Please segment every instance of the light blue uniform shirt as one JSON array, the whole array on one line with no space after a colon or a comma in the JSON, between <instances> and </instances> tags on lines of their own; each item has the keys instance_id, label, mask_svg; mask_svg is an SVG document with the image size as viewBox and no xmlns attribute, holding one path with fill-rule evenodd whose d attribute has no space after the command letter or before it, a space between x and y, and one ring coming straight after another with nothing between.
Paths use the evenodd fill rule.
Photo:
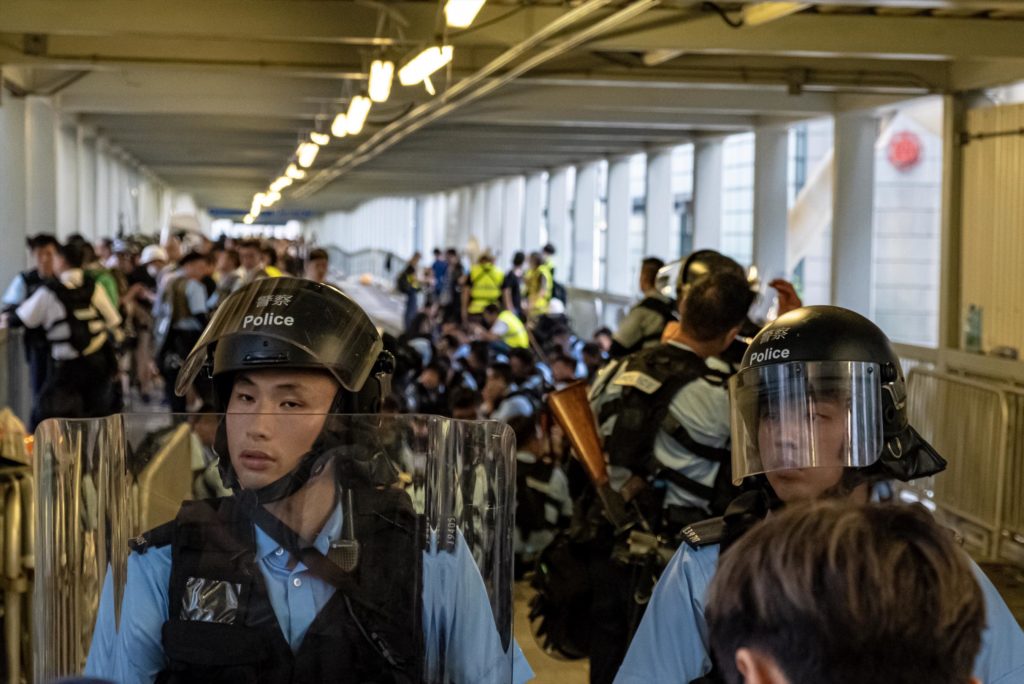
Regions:
<instances>
[{"instance_id":1,"label":"light blue uniform shirt","mask_svg":"<svg viewBox=\"0 0 1024 684\"><path fill-rule=\"evenodd\" d=\"M719 555L719 545L712 545L695 549L685 544L677 550L658 582L638 630L615 680L615 684L647 684L651 682L675 682L686 684L710 671L711 662L708 652L708 633L705 618L705 606L707 590L716 569ZM974 675L986 684L1018 684L1024 681L1024 634L995 588L978 566L971 561L971 566L985 598L987 627L983 634L981 650L975 662Z\"/></svg>"},{"instance_id":2,"label":"light blue uniform shirt","mask_svg":"<svg viewBox=\"0 0 1024 684\"><path fill-rule=\"evenodd\" d=\"M11 282L1 298L0 303L6 306L17 306L24 302L28 296L26 284L22 274L20 272Z\"/></svg>"},{"instance_id":3,"label":"light blue uniform shirt","mask_svg":"<svg viewBox=\"0 0 1024 684\"><path fill-rule=\"evenodd\" d=\"M453 552L439 551L433 546L423 552L423 637L429 654L436 654L445 643L446 670L453 682L526 682L534 675L517 643L513 640L512 673L493 619L484 584L464 539L459 535ZM168 591L171 568L171 546L152 548L143 554L131 553L128 560L128 573L121 613L121 630L115 629L112 576L108 569L85 673L127 684L153 682L166 663L161 641L161 629L169 614ZM257 561L282 632L293 651L297 651L314 618L332 597L336 588L313 575L301 561L289 569L291 556L256 525ZM313 543L322 554L327 552L331 542L341 536L342 510L339 505Z\"/></svg>"}]
</instances>

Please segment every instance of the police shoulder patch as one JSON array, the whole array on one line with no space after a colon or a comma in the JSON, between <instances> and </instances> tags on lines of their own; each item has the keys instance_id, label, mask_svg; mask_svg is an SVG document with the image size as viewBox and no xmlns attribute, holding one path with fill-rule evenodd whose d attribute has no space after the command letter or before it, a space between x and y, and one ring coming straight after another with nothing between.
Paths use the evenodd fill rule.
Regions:
<instances>
[{"instance_id":1,"label":"police shoulder patch","mask_svg":"<svg viewBox=\"0 0 1024 684\"><path fill-rule=\"evenodd\" d=\"M724 518L718 517L691 524L680 532L680 538L693 548L698 548L713 545L720 543L724 536L725 528L725 523Z\"/></svg>"},{"instance_id":2,"label":"police shoulder patch","mask_svg":"<svg viewBox=\"0 0 1024 684\"><path fill-rule=\"evenodd\" d=\"M653 394L661 387L663 383L655 378L645 373L638 371L627 371L620 374L613 382L614 385L633 387L646 394Z\"/></svg>"}]
</instances>

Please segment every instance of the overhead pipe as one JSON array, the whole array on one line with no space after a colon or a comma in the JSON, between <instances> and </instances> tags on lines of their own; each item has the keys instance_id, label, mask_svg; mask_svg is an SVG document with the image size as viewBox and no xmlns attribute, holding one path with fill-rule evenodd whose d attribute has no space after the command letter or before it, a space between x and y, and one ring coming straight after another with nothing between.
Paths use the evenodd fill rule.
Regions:
<instances>
[{"instance_id":1,"label":"overhead pipe","mask_svg":"<svg viewBox=\"0 0 1024 684\"><path fill-rule=\"evenodd\" d=\"M488 77L509 65L525 53L579 20L606 6L612 0L589 0L591 1L567 13L526 40L511 48L475 73L455 84L441 96L419 106L404 117L387 126L350 153L340 158L330 167L321 171L295 193L296 198L308 197L349 169L368 161L433 121L502 87L530 70L591 40L657 6L663 0L637 0L620 10L571 36L514 67L498 78L487 81Z\"/></svg>"}]
</instances>

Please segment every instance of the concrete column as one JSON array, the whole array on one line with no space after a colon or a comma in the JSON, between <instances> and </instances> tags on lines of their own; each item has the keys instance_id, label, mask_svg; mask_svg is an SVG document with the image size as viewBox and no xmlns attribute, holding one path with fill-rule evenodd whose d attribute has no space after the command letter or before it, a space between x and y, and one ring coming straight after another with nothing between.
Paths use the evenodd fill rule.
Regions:
<instances>
[{"instance_id":1,"label":"concrete column","mask_svg":"<svg viewBox=\"0 0 1024 684\"><path fill-rule=\"evenodd\" d=\"M694 155L694 212L695 216L694 239L693 249L720 249L720 243L722 216L722 140L700 140L695 144Z\"/></svg>"},{"instance_id":2,"label":"concrete column","mask_svg":"<svg viewBox=\"0 0 1024 684\"><path fill-rule=\"evenodd\" d=\"M963 332L960 300L962 239L963 148L959 139L959 133L963 130L966 106L962 95L945 95L943 99L943 121L942 128L943 146L940 263L939 331L938 344L940 348L960 349Z\"/></svg>"},{"instance_id":3,"label":"concrete column","mask_svg":"<svg viewBox=\"0 0 1024 684\"><path fill-rule=\"evenodd\" d=\"M766 128L757 130L755 134L754 200L753 211L753 248L754 262L763 280L786 276L788 214L787 195L788 141L788 130L784 128Z\"/></svg>"},{"instance_id":4,"label":"concrete column","mask_svg":"<svg viewBox=\"0 0 1024 684\"><path fill-rule=\"evenodd\" d=\"M543 189L542 184L543 178L540 173L526 177L523 202L523 225L522 248L527 254L540 248L541 244L540 231L543 208L541 204Z\"/></svg>"},{"instance_id":5,"label":"concrete column","mask_svg":"<svg viewBox=\"0 0 1024 684\"><path fill-rule=\"evenodd\" d=\"M833 204L832 257L832 303L870 316L872 308L872 242L874 159L874 147L878 132L878 123L875 117L867 113L854 112L835 116L834 196Z\"/></svg>"},{"instance_id":6,"label":"concrete column","mask_svg":"<svg viewBox=\"0 0 1024 684\"><path fill-rule=\"evenodd\" d=\"M47 98L28 96L25 103L25 113L26 225L28 234L55 231L57 220L56 209L57 185L56 162L56 133L57 121L55 112Z\"/></svg>"},{"instance_id":7,"label":"concrete column","mask_svg":"<svg viewBox=\"0 0 1024 684\"><path fill-rule=\"evenodd\" d=\"M58 125L56 141L56 227L59 238L63 239L76 232L80 232L78 222L78 142L76 129L68 126ZM90 238L95 236L85 235Z\"/></svg>"},{"instance_id":8,"label":"concrete column","mask_svg":"<svg viewBox=\"0 0 1024 684\"><path fill-rule=\"evenodd\" d=\"M6 288L12 279L28 265L25 246L26 230L26 179L25 100L5 96L0 111L0 224L2 228L5 248L0 250L0 287Z\"/></svg>"},{"instance_id":9,"label":"concrete column","mask_svg":"<svg viewBox=\"0 0 1024 684\"><path fill-rule=\"evenodd\" d=\"M471 189L471 196L469 218L468 233L470 240L475 240L480 251L487 247L485 243L486 237L486 230L485 228L487 219L486 202L487 189L485 184L478 184Z\"/></svg>"},{"instance_id":10,"label":"concrete column","mask_svg":"<svg viewBox=\"0 0 1024 684\"><path fill-rule=\"evenodd\" d=\"M481 238L483 247L490 250L501 261L505 255L501 254L502 244L501 234L504 212L504 185L502 180L495 180L485 185L485 220Z\"/></svg>"},{"instance_id":11,"label":"concrete column","mask_svg":"<svg viewBox=\"0 0 1024 684\"><path fill-rule=\"evenodd\" d=\"M158 231L159 221L159 190L154 181L148 178L143 178L140 183L139 190L139 217L138 228L140 232L152 235Z\"/></svg>"},{"instance_id":12,"label":"concrete column","mask_svg":"<svg viewBox=\"0 0 1024 684\"><path fill-rule=\"evenodd\" d=\"M645 244L645 255L656 256L668 262L679 256L671 253L672 245L672 230L674 202L671 185L672 173L672 149L661 149L648 152L647 157Z\"/></svg>"},{"instance_id":13,"label":"concrete column","mask_svg":"<svg viewBox=\"0 0 1024 684\"><path fill-rule=\"evenodd\" d=\"M96 153L96 140L93 132L79 125L76 132L77 161L78 167L77 230L84 235L96 236L96 231L97 166Z\"/></svg>"},{"instance_id":14,"label":"concrete column","mask_svg":"<svg viewBox=\"0 0 1024 684\"><path fill-rule=\"evenodd\" d=\"M501 249L502 253L501 264L503 269L507 270L511 269L511 261L516 251L525 251L523 233L525 180L521 175L507 179L504 183L503 218L501 230Z\"/></svg>"},{"instance_id":15,"label":"concrete column","mask_svg":"<svg viewBox=\"0 0 1024 684\"><path fill-rule=\"evenodd\" d=\"M110 195L110 171L107 156L108 152L106 142L102 139L97 139L95 151L95 161L94 230L100 234L106 234L106 226L110 225L110 218L111 212L109 203Z\"/></svg>"},{"instance_id":16,"label":"concrete column","mask_svg":"<svg viewBox=\"0 0 1024 684\"><path fill-rule=\"evenodd\" d=\"M548 208L548 241L556 247L557 253L554 260L556 267L556 279L562 282L568 282L574 261L573 248L571 241L572 227L569 223L568 168L562 168L552 172L549 177Z\"/></svg>"},{"instance_id":17,"label":"concrete column","mask_svg":"<svg viewBox=\"0 0 1024 684\"><path fill-rule=\"evenodd\" d=\"M598 172L596 162L579 167L577 171L574 204L574 226L572 282L575 286L586 289L596 289L598 285L598 274L595 267L596 256L595 237L595 204L597 196L597 184Z\"/></svg>"},{"instance_id":18,"label":"concrete column","mask_svg":"<svg viewBox=\"0 0 1024 684\"><path fill-rule=\"evenodd\" d=\"M107 188L109 196L108 202L109 212L109 223L97 227L99 236L106 237L112 236L117 232L123 212L122 201L123 169L117 156L108 152L108 184Z\"/></svg>"},{"instance_id":19,"label":"concrete column","mask_svg":"<svg viewBox=\"0 0 1024 684\"><path fill-rule=\"evenodd\" d=\"M608 205L607 256L606 260L607 274L605 289L613 294L630 295L634 289L631 277L632 268L628 262L629 256L629 226L632 210L630 192L630 159L628 156L610 159L608 170Z\"/></svg>"}]
</instances>

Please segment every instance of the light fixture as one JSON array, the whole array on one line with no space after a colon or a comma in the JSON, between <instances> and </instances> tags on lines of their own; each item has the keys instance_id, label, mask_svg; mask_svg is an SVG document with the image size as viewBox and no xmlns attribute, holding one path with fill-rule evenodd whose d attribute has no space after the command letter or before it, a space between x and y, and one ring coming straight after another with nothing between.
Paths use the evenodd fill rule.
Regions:
<instances>
[{"instance_id":1,"label":"light fixture","mask_svg":"<svg viewBox=\"0 0 1024 684\"><path fill-rule=\"evenodd\" d=\"M249 214L254 218L259 216L262 210L262 206L261 206L260 202L254 199Z\"/></svg>"},{"instance_id":2,"label":"light fixture","mask_svg":"<svg viewBox=\"0 0 1024 684\"><path fill-rule=\"evenodd\" d=\"M356 135L360 133L363 127L371 107L371 100L367 97L363 95L359 95L352 98L349 105L346 115L346 129L349 135Z\"/></svg>"},{"instance_id":3,"label":"light fixture","mask_svg":"<svg viewBox=\"0 0 1024 684\"><path fill-rule=\"evenodd\" d=\"M300 180L306 177L306 172L298 168L295 163L291 163L287 168L285 174L287 177L296 180Z\"/></svg>"},{"instance_id":4,"label":"light fixture","mask_svg":"<svg viewBox=\"0 0 1024 684\"><path fill-rule=\"evenodd\" d=\"M453 56L453 47L449 45L443 46L433 46L426 49L402 67L398 74L400 83L404 86L410 86L422 82L432 74L450 62Z\"/></svg>"},{"instance_id":5,"label":"light fixture","mask_svg":"<svg viewBox=\"0 0 1024 684\"><path fill-rule=\"evenodd\" d=\"M330 135L314 131L310 133L310 140L319 146L324 146L330 143Z\"/></svg>"},{"instance_id":6,"label":"light fixture","mask_svg":"<svg viewBox=\"0 0 1024 684\"><path fill-rule=\"evenodd\" d=\"M447 26L458 28L465 28L471 25L476 16L484 4L485 0L448 0L444 9Z\"/></svg>"},{"instance_id":7,"label":"light fixture","mask_svg":"<svg viewBox=\"0 0 1024 684\"><path fill-rule=\"evenodd\" d=\"M281 199L281 193L276 191L272 191L265 194L260 193L263 195L261 201L262 206L268 208Z\"/></svg>"},{"instance_id":8,"label":"light fixture","mask_svg":"<svg viewBox=\"0 0 1024 684\"><path fill-rule=\"evenodd\" d=\"M286 175L285 175L278 178L269 186L271 191L278 192L289 186L294 182L292 178Z\"/></svg>"},{"instance_id":9,"label":"light fixture","mask_svg":"<svg viewBox=\"0 0 1024 684\"><path fill-rule=\"evenodd\" d=\"M311 142L303 142L298 148L296 153L297 157L298 165L304 168L308 168L314 163L320 147L315 143Z\"/></svg>"},{"instance_id":10,"label":"light fixture","mask_svg":"<svg viewBox=\"0 0 1024 684\"><path fill-rule=\"evenodd\" d=\"M243 223L247 225L252 225L255 219L253 215L251 214L247 214L243 219Z\"/></svg>"},{"instance_id":11,"label":"light fixture","mask_svg":"<svg viewBox=\"0 0 1024 684\"><path fill-rule=\"evenodd\" d=\"M800 2L767 1L754 4L744 5L742 9L743 24L749 26L756 26L780 19L810 7L812 3Z\"/></svg>"},{"instance_id":12,"label":"light fixture","mask_svg":"<svg viewBox=\"0 0 1024 684\"><path fill-rule=\"evenodd\" d=\"M387 101L390 94L394 72L394 63L390 61L374 60L371 65L369 77L368 92L369 97L372 101L380 103Z\"/></svg>"},{"instance_id":13,"label":"light fixture","mask_svg":"<svg viewBox=\"0 0 1024 684\"><path fill-rule=\"evenodd\" d=\"M334 137L339 138L343 137L347 135L347 118L345 113L340 113L336 115L331 127L331 132Z\"/></svg>"}]
</instances>

